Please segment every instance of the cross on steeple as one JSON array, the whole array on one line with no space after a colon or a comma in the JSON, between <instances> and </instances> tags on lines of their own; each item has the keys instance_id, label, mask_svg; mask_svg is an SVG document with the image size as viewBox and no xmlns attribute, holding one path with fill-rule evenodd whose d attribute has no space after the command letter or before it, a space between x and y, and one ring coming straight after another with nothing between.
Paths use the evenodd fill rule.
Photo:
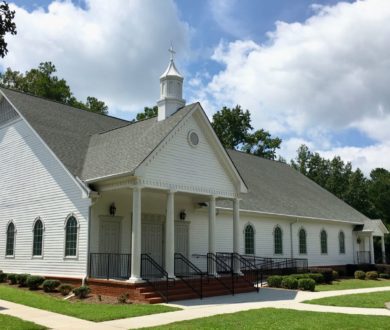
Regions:
<instances>
[{"instance_id":1,"label":"cross on steeple","mask_svg":"<svg viewBox=\"0 0 390 330\"><path fill-rule=\"evenodd\" d=\"M169 51L171 55L170 56L170 60L173 61L174 59L174 55L176 52L174 51L172 43L171 44L171 45L169 49L167 50Z\"/></svg>"}]
</instances>

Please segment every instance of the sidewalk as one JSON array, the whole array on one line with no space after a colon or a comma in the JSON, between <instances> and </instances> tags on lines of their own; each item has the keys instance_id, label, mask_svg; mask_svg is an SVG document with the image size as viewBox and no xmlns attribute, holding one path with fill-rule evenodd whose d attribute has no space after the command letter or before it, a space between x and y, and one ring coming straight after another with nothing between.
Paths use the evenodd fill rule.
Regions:
<instances>
[{"instance_id":1,"label":"sidewalk","mask_svg":"<svg viewBox=\"0 0 390 330\"><path fill-rule=\"evenodd\" d=\"M0 300L0 313L10 315L45 326L51 329L106 329L104 330L132 329L153 326L157 326L175 322L200 318L217 315L262 308L282 308L306 311L369 315L379 315L390 316L390 310L385 309L367 308L340 307L305 304L301 302L307 300L342 295L386 291L390 291L390 287L379 287L373 288L320 292L309 292L266 288L262 288L259 293L255 292L233 296L225 296L206 298L202 300L192 300L184 301L168 305L182 308L184 310L178 311L123 319L108 321L97 323L21 305L2 300Z\"/></svg>"}]
</instances>

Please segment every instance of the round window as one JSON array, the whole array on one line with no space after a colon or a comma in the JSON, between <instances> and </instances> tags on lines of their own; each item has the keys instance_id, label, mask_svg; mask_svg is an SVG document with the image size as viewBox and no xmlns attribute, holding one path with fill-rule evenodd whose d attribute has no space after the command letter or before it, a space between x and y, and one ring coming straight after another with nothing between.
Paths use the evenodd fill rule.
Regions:
<instances>
[{"instance_id":1,"label":"round window","mask_svg":"<svg viewBox=\"0 0 390 330\"><path fill-rule=\"evenodd\" d=\"M197 133L193 131L191 131L188 136L190 145L195 146L197 146L199 143L199 137Z\"/></svg>"}]
</instances>

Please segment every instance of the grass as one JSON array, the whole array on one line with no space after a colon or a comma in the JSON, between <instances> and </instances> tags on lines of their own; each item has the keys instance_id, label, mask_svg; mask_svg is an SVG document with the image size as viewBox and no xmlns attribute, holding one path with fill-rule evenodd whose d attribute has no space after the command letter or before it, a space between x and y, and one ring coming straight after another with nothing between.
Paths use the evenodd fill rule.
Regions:
<instances>
[{"instance_id":1,"label":"grass","mask_svg":"<svg viewBox=\"0 0 390 330\"><path fill-rule=\"evenodd\" d=\"M162 305L132 304L127 305L123 304L114 305L106 304L97 304L78 302L71 302L60 299L38 292L23 290L6 284L0 285L0 299L1 299L45 310L96 322L153 314L179 310L175 308Z\"/></svg>"},{"instance_id":2,"label":"grass","mask_svg":"<svg viewBox=\"0 0 390 330\"><path fill-rule=\"evenodd\" d=\"M220 315L188 321L179 322L159 327L152 329L178 329L182 330L191 329L221 329L225 330L230 329L275 329L280 330L309 329L313 330L344 329L354 330L363 329L389 329L390 317L382 316L368 316L331 313L308 312L283 309L264 308L263 309Z\"/></svg>"},{"instance_id":3,"label":"grass","mask_svg":"<svg viewBox=\"0 0 390 330\"><path fill-rule=\"evenodd\" d=\"M21 320L21 319L15 317L2 314L0 314L0 321L1 329L4 330L36 330L47 329L44 327L31 322Z\"/></svg>"},{"instance_id":4,"label":"grass","mask_svg":"<svg viewBox=\"0 0 390 330\"><path fill-rule=\"evenodd\" d=\"M340 290L353 289L364 288L381 287L390 286L390 280L383 279L373 280L369 280L347 279L341 279L336 281L335 282L334 280L332 284L326 284L316 285L316 291L325 291Z\"/></svg>"},{"instance_id":5,"label":"grass","mask_svg":"<svg viewBox=\"0 0 390 330\"><path fill-rule=\"evenodd\" d=\"M390 291L385 291L383 292L377 292L358 294L352 294L340 296L331 297L316 299L308 301L305 301L305 303L334 306L351 307L376 308L384 308L386 302L390 302Z\"/></svg>"}]
</instances>

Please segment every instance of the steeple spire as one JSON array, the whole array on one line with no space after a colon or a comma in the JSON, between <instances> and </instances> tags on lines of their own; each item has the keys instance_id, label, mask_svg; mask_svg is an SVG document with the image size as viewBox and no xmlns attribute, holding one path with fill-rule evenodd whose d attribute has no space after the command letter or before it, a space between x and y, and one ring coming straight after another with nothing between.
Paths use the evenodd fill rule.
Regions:
<instances>
[{"instance_id":1,"label":"steeple spire","mask_svg":"<svg viewBox=\"0 0 390 330\"><path fill-rule=\"evenodd\" d=\"M158 121L163 120L170 116L180 108L185 105L185 101L182 97L183 77L175 66L174 59L175 52L172 43L171 46L168 50L170 54L170 60L167 68L160 78L160 99L157 103L158 107Z\"/></svg>"}]
</instances>

